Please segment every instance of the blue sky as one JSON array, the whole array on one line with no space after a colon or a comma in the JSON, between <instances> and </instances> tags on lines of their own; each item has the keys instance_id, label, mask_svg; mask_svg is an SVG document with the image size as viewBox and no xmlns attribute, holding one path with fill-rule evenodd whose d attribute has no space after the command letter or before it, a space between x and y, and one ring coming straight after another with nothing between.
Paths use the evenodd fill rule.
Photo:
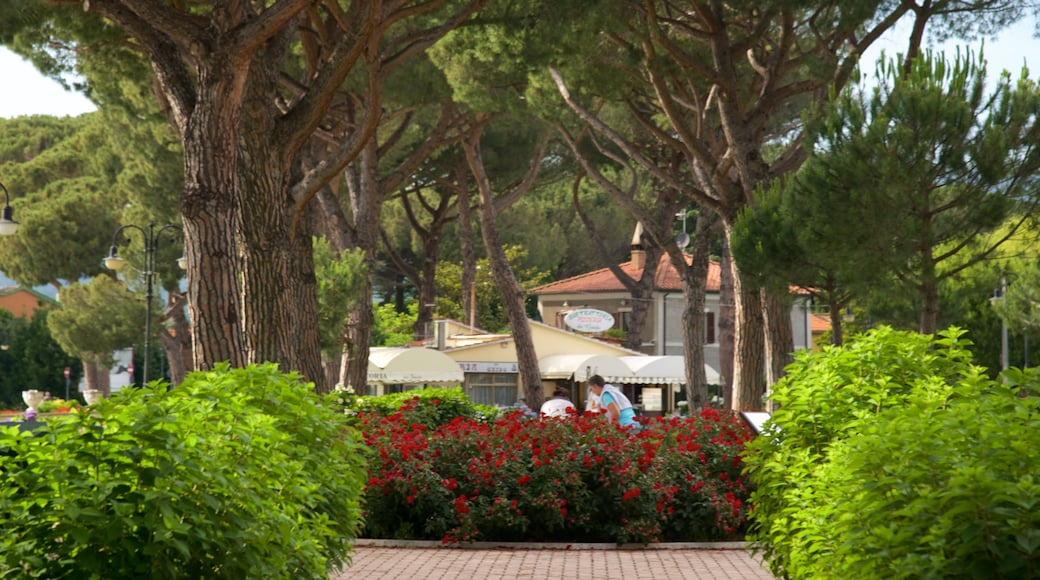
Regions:
<instances>
[{"instance_id":1,"label":"blue sky","mask_svg":"<svg viewBox=\"0 0 1040 580\"><path fill-rule=\"evenodd\" d=\"M5 80L4 87L0 92L0 118L11 118L24 115L41 114L57 116L77 115L94 110L94 105L81 94L66 91L61 85L39 74L31 64L0 46L0 73ZM1001 33L998 37L985 39L985 50L991 76L995 76L1000 70L1011 69L1016 77L1027 55L1040 53L1040 40L1033 38L1033 20L1027 19ZM883 49L890 54L904 49L901 43L884 40L875 44L867 54L868 62L874 61ZM1040 68L1035 55L1032 64L1034 68ZM1038 76L1035 70L1030 73L1034 79ZM864 73L873 72L865 66Z\"/></svg>"}]
</instances>

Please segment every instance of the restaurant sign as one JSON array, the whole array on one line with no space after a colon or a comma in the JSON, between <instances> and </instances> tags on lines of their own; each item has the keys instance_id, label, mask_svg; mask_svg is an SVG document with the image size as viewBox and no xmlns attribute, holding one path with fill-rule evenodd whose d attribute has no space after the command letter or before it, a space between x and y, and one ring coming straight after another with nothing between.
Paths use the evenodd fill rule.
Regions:
<instances>
[{"instance_id":1,"label":"restaurant sign","mask_svg":"<svg viewBox=\"0 0 1040 580\"><path fill-rule=\"evenodd\" d=\"M614 327L614 317L610 314L604 311L586 308L572 311L567 314L564 319L564 323L569 327L580 332L600 332Z\"/></svg>"}]
</instances>

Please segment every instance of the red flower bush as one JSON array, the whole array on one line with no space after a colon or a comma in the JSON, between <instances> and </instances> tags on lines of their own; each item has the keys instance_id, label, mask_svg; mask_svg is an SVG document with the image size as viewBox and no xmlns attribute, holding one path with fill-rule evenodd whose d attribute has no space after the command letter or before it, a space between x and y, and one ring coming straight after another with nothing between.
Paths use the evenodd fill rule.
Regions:
<instances>
[{"instance_id":1,"label":"red flower bush","mask_svg":"<svg viewBox=\"0 0 1040 580\"><path fill-rule=\"evenodd\" d=\"M692 418L644 418L643 429L635 435L598 416L577 416L562 420L525 420L516 412L490 424L461 417L432 429L402 420L403 415L358 414L358 423L374 451L365 499L366 536L374 538L510 541L586 541L635 542L719 540L743 538L749 490L742 474L741 450L751 434L739 418L710 409Z\"/></svg>"}]
</instances>

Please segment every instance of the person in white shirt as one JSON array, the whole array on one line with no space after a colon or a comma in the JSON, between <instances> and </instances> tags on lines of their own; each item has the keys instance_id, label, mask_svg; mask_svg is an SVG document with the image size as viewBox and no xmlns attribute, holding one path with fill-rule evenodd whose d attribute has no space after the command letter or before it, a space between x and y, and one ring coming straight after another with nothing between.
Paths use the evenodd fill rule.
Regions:
<instances>
[{"instance_id":1,"label":"person in white shirt","mask_svg":"<svg viewBox=\"0 0 1040 580\"><path fill-rule=\"evenodd\" d=\"M543 418L548 417L566 417L570 414L574 414L576 411L574 404L569 400L569 391L565 388L561 386L557 386L554 390L552 398L544 402L540 409L540 414Z\"/></svg>"}]
</instances>

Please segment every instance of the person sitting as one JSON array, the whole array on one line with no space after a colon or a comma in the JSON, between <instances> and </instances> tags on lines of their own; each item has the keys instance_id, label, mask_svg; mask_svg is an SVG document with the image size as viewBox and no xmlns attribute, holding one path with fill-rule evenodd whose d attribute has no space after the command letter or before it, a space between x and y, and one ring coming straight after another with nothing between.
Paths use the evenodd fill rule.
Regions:
<instances>
[{"instance_id":1,"label":"person sitting","mask_svg":"<svg viewBox=\"0 0 1040 580\"><path fill-rule=\"evenodd\" d=\"M576 412L574 404L569 399L569 390L561 386L557 386L554 390L552 398L544 402L540 409L540 413L543 418L548 417L565 417Z\"/></svg>"},{"instance_id":2,"label":"person sitting","mask_svg":"<svg viewBox=\"0 0 1040 580\"><path fill-rule=\"evenodd\" d=\"M592 375L588 380L588 384L593 393L600 401L600 405L612 421L616 421L621 427L638 429L638 425L635 420L635 411L629 399L618 389L612 385L606 383L600 375Z\"/></svg>"}]
</instances>

